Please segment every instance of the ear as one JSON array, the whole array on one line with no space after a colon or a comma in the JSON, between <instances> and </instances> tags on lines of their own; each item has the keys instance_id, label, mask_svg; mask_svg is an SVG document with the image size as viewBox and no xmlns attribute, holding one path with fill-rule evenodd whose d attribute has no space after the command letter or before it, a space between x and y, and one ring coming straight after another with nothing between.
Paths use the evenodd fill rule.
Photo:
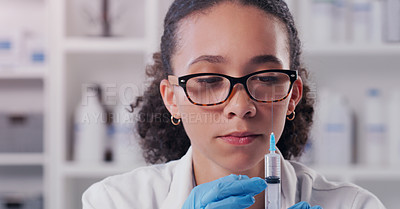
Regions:
<instances>
[{"instance_id":1,"label":"ear","mask_svg":"<svg viewBox=\"0 0 400 209\"><path fill-rule=\"evenodd\" d=\"M180 118L180 115L178 109L176 98L176 96L173 88L174 88L169 82L168 80L164 79L163 79L160 84L160 92L164 103L167 109L170 113L173 116L178 119Z\"/></svg>"},{"instance_id":2,"label":"ear","mask_svg":"<svg viewBox=\"0 0 400 209\"><path fill-rule=\"evenodd\" d=\"M294 83L292 89L292 93L290 97L288 108L287 115L289 115L293 112L300 101L302 97L303 89L303 83L301 77L299 77Z\"/></svg>"}]
</instances>

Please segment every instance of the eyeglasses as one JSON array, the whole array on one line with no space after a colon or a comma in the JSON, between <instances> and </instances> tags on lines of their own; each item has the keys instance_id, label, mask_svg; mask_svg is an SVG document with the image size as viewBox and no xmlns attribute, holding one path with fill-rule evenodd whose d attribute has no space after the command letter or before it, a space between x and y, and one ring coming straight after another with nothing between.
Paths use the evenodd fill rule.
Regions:
<instances>
[{"instance_id":1,"label":"eyeglasses","mask_svg":"<svg viewBox=\"0 0 400 209\"><path fill-rule=\"evenodd\" d=\"M286 99L289 94L295 80L297 80L298 74L296 70L272 69L268 69L252 73L242 77L237 78L222 74L214 73L207 73L191 74L179 77L169 74L168 79L171 85L181 86L184 90L186 95L190 102L196 105L203 106L211 106L221 104L228 100L232 93L234 86L239 83L243 85L250 98L258 102L267 103L278 102Z\"/></svg>"}]
</instances>

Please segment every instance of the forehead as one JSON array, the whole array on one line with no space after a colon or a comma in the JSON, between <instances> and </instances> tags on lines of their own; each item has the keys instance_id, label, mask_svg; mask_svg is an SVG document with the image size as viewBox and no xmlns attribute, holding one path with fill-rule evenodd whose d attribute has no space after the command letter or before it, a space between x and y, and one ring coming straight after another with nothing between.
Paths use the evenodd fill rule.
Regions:
<instances>
[{"instance_id":1,"label":"forehead","mask_svg":"<svg viewBox=\"0 0 400 209\"><path fill-rule=\"evenodd\" d=\"M222 3L207 10L190 15L181 21L178 28L177 37L177 45L175 53L172 57L172 65L176 74L185 74L185 72L177 72L177 70L184 69L188 64L192 60L199 56L206 55L216 55L225 57L230 63L239 65L244 63L255 56L266 54L275 56L281 59L282 63L289 65L289 58L287 38L287 33L283 23L273 16L253 6L244 6L237 3Z\"/></svg>"}]
</instances>

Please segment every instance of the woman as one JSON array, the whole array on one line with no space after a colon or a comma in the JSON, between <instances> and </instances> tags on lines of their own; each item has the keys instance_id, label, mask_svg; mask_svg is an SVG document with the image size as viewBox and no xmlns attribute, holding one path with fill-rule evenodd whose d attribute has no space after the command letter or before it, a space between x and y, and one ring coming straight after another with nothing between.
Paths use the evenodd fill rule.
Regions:
<instances>
[{"instance_id":1,"label":"woman","mask_svg":"<svg viewBox=\"0 0 400 209\"><path fill-rule=\"evenodd\" d=\"M140 168L128 173L108 178L90 187L83 196L84 209L137 208L250 208L259 209L264 208L264 191L267 186L264 180L264 155L268 153L270 132L275 132L282 161L282 208L308 208L312 205L320 205L325 208L384 208L380 201L369 192L354 185L328 182L314 171L289 159L300 156L306 142L313 115L312 99L307 97L309 90L306 82L307 74L300 64L300 43L293 20L285 3L280 0L176 0L166 15L160 53L154 55L154 64L146 72L155 79L145 94L141 114L144 118L138 124L146 159L151 163L161 164Z\"/></svg>"}]
</instances>

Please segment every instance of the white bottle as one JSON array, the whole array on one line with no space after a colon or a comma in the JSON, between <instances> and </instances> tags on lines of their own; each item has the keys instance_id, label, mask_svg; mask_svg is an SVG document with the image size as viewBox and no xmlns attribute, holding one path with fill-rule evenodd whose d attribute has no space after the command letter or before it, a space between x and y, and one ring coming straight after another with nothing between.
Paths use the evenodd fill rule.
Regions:
<instances>
[{"instance_id":1,"label":"white bottle","mask_svg":"<svg viewBox=\"0 0 400 209\"><path fill-rule=\"evenodd\" d=\"M347 30L348 24L348 5L346 0L334 0L333 3L333 17L334 21L332 21L333 27L333 41L334 41L338 43L343 43L347 41L348 39L348 28Z\"/></svg>"},{"instance_id":2,"label":"white bottle","mask_svg":"<svg viewBox=\"0 0 400 209\"><path fill-rule=\"evenodd\" d=\"M313 0L312 3L312 27L313 41L317 43L330 43L333 39L333 5L333 1L331 0Z\"/></svg>"},{"instance_id":3,"label":"white bottle","mask_svg":"<svg viewBox=\"0 0 400 209\"><path fill-rule=\"evenodd\" d=\"M299 32L299 36L300 36L304 43L312 43L314 42L313 37L314 39L313 23L312 0L302 0L300 4L298 0L296 0L296 7L298 11L296 13L298 19L296 20L295 21L298 26Z\"/></svg>"},{"instance_id":4,"label":"white bottle","mask_svg":"<svg viewBox=\"0 0 400 209\"><path fill-rule=\"evenodd\" d=\"M94 84L91 84L83 86L82 97L81 101L78 106L75 113L75 122L74 133L75 137L74 146L74 160L79 163L90 164L104 162L105 147L105 143L107 135L106 114L102 105L101 104L101 94L100 87Z\"/></svg>"},{"instance_id":5,"label":"white bottle","mask_svg":"<svg viewBox=\"0 0 400 209\"><path fill-rule=\"evenodd\" d=\"M391 96L390 96L387 115L388 115L388 131L389 147L388 149L390 153L389 157L391 165L396 166L400 165L400 124L399 120L400 116L400 91L396 91L398 92L393 92Z\"/></svg>"},{"instance_id":6,"label":"white bottle","mask_svg":"<svg viewBox=\"0 0 400 209\"><path fill-rule=\"evenodd\" d=\"M17 29L13 29L5 28L0 30L0 70L5 69L12 69L16 67L20 64L21 46L21 34L19 30Z\"/></svg>"},{"instance_id":7,"label":"white bottle","mask_svg":"<svg viewBox=\"0 0 400 209\"><path fill-rule=\"evenodd\" d=\"M120 104L116 106L114 113L113 127L115 131L113 138L113 158L116 164L125 165L136 167L145 165L144 159L142 155L142 151L139 145L139 137L136 132L137 110L135 109L133 113L129 111L131 107Z\"/></svg>"},{"instance_id":8,"label":"white bottle","mask_svg":"<svg viewBox=\"0 0 400 209\"><path fill-rule=\"evenodd\" d=\"M387 163L387 155L383 154L386 153L387 144L385 118L384 106L383 99L379 90L377 89L370 89L366 100L365 119L364 131L365 135L365 152L364 154L367 164L372 165L382 165Z\"/></svg>"},{"instance_id":9,"label":"white bottle","mask_svg":"<svg viewBox=\"0 0 400 209\"><path fill-rule=\"evenodd\" d=\"M372 30L371 26L372 18L372 9L370 0L355 0L353 1L352 10L352 39L354 43L367 43L371 41L371 36Z\"/></svg>"},{"instance_id":10,"label":"white bottle","mask_svg":"<svg viewBox=\"0 0 400 209\"><path fill-rule=\"evenodd\" d=\"M353 129L353 114L344 96L337 93L325 91L326 92L321 93L320 101L318 111L319 116L316 121L317 132L319 133L319 138L315 139L316 145L315 149L316 155L316 163L322 165L348 165L352 162L353 144L354 140Z\"/></svg>"},{"instance_id":11,"label":"white bottle","mask_svg":"<svg viewBox=\"0 0 400 209\"><path fill-rule=\"evenodd\" d=\"M383 39L383 1L379 0L374 0L371 2L372 10L371 9L372 17L372 30L371 41L376 44L382 43ZM400 30L400 23L399 25L399 32Z\"/></svg>"},{"instance_id":12,"label":"white bottle","mask_svg":"<svg viewBox=\"0 0 400 209\"><path fill-rule=\"evenodd\" d=\"M383 21L384 27L384 33L383 31L384 40L388 42L400 42L400 29L399 25L400 15L400 1L398 0L386 0L384 1L383 2L384 12L383 16L384 22Z\"/></svg>"}]
</instances>

